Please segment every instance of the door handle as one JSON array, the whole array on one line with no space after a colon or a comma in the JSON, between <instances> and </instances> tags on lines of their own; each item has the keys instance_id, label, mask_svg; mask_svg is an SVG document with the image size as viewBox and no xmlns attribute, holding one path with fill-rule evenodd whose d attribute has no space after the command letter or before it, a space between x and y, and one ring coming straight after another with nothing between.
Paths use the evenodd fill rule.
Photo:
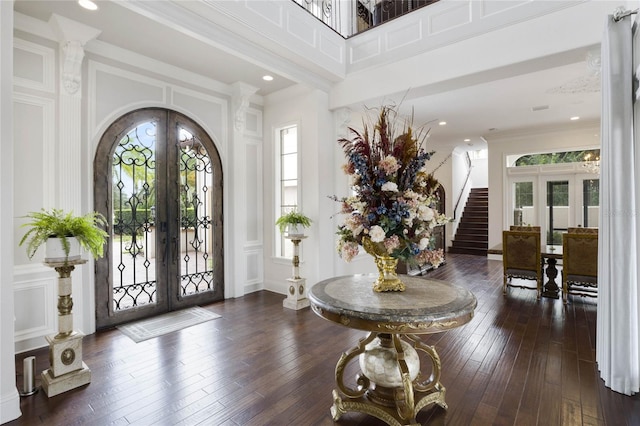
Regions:
<instances>
[{"instance_id":1,"label":"door handle","mask_svg":"<svg viewBox=\"0 0 640 426\"><path fill-rule=\"evenodd\" d=\"M162 238L162 239L161 243L163 252L162 257L162 262L163 266L166 266L166 258L167 254L166 243L166 238Z\"/></svg>"},{"instance_id":2,"label":"door handle","mask_svg":"<svg viewBox=\"0 0 640 426\"><path fill-rule=\"evenodd\" d=\"M173 264L176 264L176 260L178 256L178 254L179 244L177 236L172 238L173 242L173 247L172 260Z\"/></svg>"}]
</instances>

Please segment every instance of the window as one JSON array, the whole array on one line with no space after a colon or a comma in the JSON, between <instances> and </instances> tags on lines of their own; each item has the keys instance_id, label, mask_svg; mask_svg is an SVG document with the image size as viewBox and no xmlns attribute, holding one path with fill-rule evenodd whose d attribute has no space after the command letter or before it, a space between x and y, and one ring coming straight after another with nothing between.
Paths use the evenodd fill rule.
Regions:
<instances>
[{"instance_id":1,"label":"window","mask_svg":"<svg viewBox=\"0 0 640 426\"><path fill-rule=\"evenodd\" d=\"M586 161L592 158L600 158L600 149L593 149L591 150L574 151L536 154L531 154L520 156L515 162L515 167L532 165L553 164L564 163L581 162Z\"/></svg>"},{"instance_id":2,"label":"window","mask_svg":"<svg viewBox=\"0 0 640 426\"><path fill-rule=\"evenodd\" d=\"M299 189L298 158L298 148L297 125L293 125L278 129L276 134L278 142L278 150L277 169L279 182L277 186L279 189L276 202L277 206L276 217L299 208ZM282 236L276 227L276 235L281 237L276 239L276 252L279 257L293 258L293 244Z\"/></svg>"}]
</instances>

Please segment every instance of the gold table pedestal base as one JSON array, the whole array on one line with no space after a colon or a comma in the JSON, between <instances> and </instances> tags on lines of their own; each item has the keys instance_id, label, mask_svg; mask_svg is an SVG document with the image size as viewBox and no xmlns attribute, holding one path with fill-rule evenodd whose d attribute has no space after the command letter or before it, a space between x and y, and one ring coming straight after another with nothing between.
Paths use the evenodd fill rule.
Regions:
<instances>
[{"instance_id":1,"label":"gold table pedestal base","mask_svg":"<svg viewBox=\"0 0 640 426\"><path fill-rule=\"evenodd\" d=\"M391 426L421 426L414 418L406 420L402 419L395 408L386 406L375 402L366 396L343 399L338 390L334 389L332 393L333 397L333 404L331 407L331 413L333 421L338 421L341 416L350 411L359 412L373 416L385 422ZM416 398L416 403L414 408L416 415L422 408L434 403L446 410L448 407L445 401L445 388L428 392L414 392L414 398Z\"/></svg>"},{"instance_id":2,"label":"gold table pedestal base","mask_svg":"<svg viewBox=\"0 0 640 426\"><path fill-rule=\"evenodd\" d=\"M351 411L359 412L373 416L385 422L391 426L419 426L416 420L417 413L427 405L436 404L444 409L448 408L445 399L446 388L440 383L441 367L440 359L434 347L424 344L417 335L380 333L371 332L367 337L360 339L358 345L347 353L343 353L336 366L336 382L339 388L332 391L333 401L331 408L331 416L335 422L345 413ZM394 351L398 370L403 385L396 387L387 387L378 385L361 372L356 378L357 386L354 388L344 382L344 372L348 364L362 354L368 353L367 345L373 341L376 337L380 339L382 345ZM406 361L408 353L402 347L401 336L411 343L413 348L422 353L431 365L431 373L423 374L421 370L413 381L410 377L410 371Z\"/></svg>"}]
</instances>

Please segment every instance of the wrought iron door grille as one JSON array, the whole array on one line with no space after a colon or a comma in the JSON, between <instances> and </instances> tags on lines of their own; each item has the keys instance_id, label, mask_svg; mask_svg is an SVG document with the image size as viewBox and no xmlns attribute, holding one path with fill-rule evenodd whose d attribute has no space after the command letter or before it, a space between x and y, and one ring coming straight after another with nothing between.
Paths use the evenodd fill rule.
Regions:
<instances>
[{"instance_id":1,"label":"wrought iron door grille","mask_svg":"<svg viewBox=\"0 0 640 426\"><path fill-rule=\"evenodd\" d=\"M115 150L112 162L113 187L112 191L113 207L113 229L111 237L114 274L113 291L113 310L117 311L154 303L156 298L155 259L149 256L149 249L155 245L153 238L155 202L155 182L156 166L155 162L156 122L147 122L137 126L122 139Z\"/></svg>"},{"instance_id":2,"label":"wrought iron door grille","mask_svg":"<svg viewBox=\"0 0 640 426\"><path fill-rule=\"evenodd\" d=\"M180 228L181 281L180 296L186 296L207 291L215 291L215 284L213 280L213 260L210 255L211 251L212 235L212 204L210 200L210 189L212 182L212 164L207 152L202 143L185 129L180 129L179 152L179 159L180 189L179 193L180 213Z\"/></svg>"}]
</instances>

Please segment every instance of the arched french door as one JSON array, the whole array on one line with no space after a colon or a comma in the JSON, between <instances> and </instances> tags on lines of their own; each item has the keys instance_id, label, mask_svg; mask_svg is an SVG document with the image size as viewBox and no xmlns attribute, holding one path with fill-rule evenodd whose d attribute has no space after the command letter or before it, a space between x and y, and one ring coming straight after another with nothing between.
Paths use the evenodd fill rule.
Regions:
<instances>
[{"instance_id":1,"label":"arched french door","mask_svg":"<svg viewBox=\"0 0 640 426\"><path fill-rule=\"evenodd\" d=\"M96 261L95 279L96 315L98 329L198 304L210 303L224 298L223 241L223 182L221 161L214 143L199 125L180 113L160 108L149 108L131 112L116 120L106 131L100 141L94 161L94 190L95 210L107 217L109 238L104 257Z\"/></svg>"}]
</instances>

